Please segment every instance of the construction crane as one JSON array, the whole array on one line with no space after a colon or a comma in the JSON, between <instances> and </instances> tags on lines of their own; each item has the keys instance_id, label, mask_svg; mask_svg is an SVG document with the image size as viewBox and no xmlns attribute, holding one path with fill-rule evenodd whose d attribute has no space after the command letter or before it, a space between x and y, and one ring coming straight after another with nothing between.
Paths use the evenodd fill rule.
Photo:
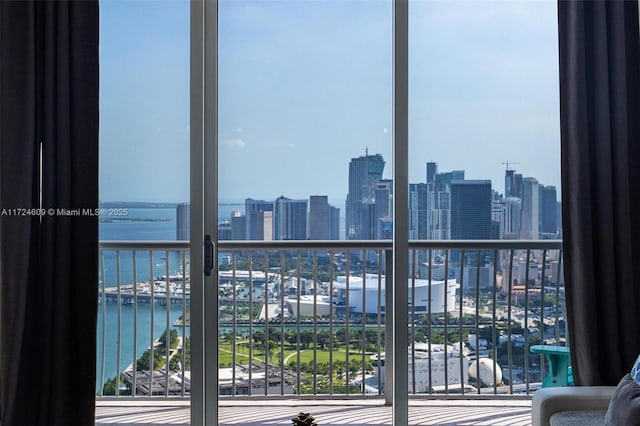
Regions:
<instances>
[{"instance_id":1,"label":"construction crane","mask_svg":"<svg viewBox=\"0 0 640 426\"><path fill-rule=\"evenodd\" d=\"M507 171L510 170L509 167L509 165L520 164L519 162L513 162L505 161L507 162L503 162L500 164L506 165L506 169Z\"/></svg>"}]
</instances>

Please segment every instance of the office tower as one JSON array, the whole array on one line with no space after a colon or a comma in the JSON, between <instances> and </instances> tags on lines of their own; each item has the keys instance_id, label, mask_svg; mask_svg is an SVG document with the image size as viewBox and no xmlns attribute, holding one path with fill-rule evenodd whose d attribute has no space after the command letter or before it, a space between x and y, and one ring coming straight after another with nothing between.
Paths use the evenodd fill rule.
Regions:
<instances>
[{"instance_id":1,"label":"office tower","mask_svg":"<svg viewBox=\"0 0 640 426\"><path fill-rule=\"evenodd\" d=\"M356 235L356 239L369 240L377 239L377 218L375 200L369 199L370 200L365 200L360 204L359 209L358 225L359 229Z\"/></svg>"},{"instance_id":2,"label":"office tower","mask_svg":"<svg viewBox=\"0 0 640 426\"><path fill-rule=\"evenodd\" d=\"M441 187L442 189L442 185L451 185L453 181L461 181L465 179L465 170L454 170L454 171L436 174L435 179L435 183Z\"/></svg>"},{"instance_id":3,"label":"office tower","mask_svg":"<svg viewBox=\"0 0 640 426\"><path fill-rule=\"evenodd\" d=\"M374 193L375 205L375 222L374 239L388 239L381 234L385 233L388 234L388 225L385 232L383 229L382 222L391 223L393 219L393 184L392 180L380 180L376 185Z\"/></svg>"},{"instance_id":4,"label":"office tower","mask_svg":"<svg viewBox=\"0 0 640 426\"><path fill-rule=\"evenodd\" d=\"M501 239L502 236L501 231L501 222L498 220L493 220L492 218L490 226L490 239L496 240Z\"/></svg>"},{"instance_id":5,"label":"office tower","mask_svg":"<svg viewBox=\"0 0 640 426\"><path fill-rule=\"evenodd\" d=\"M427 162L426 167L426 183L434 183L435 181L435 176L437 173L437 163L433 162Z\"/></svg>"},{"instance_id":6,"label":"office tower","mask_svg":"<svg viewBox=\"0 0 640 426\"><path fill-rule=\"evenodd\" d=\"M309 202L309 239L314 240L328 240L330 233L330 216L328 200L328 196L311 195Z\"/></svg>"},{"instance_id":7,"label":"office tower","mask_svg":"<svg viewBox=\"0 0 640 426\"><path fill-rule=\"evenodd\" d=\"M380 217L383 217L387 216L391 218L393 210L393 181L389 179L383 179L378 182L375 186L374 195L375 202L377 207L377 212Z\"/></svg>"},{"instance_id":8,"label":"office tower","mask_svg":"<svg viewBox=\"0 0 640 426\"><path fill-rule=\"evenodd\" d=\"M190 240L190 203L186 202L177 205L176 210L176 240Z\"/></svg>"},{"instance_id":9,"label":"office tower","mask_svg":"<svg viewBox=\"0 0 640 426\"><path fill-rule=\"evenodd\" d=\"M388 240L393 239L393 220L389 217L380 219L378 226L378 239L386 239Z\"/></svg>"},{"instance_id":10,"label":"office tower","mask_svg":"<svg viewBox=\"0 0 640 426\"><path fill-rule=\"evenodd\" d=\"M446 240L451 239L451 183L454 181L463 181L465 177L465 170L455 170L450 172L438 173L436 165L433 181L426 184L426 188L418 188L418 204L421 210L426 213L426 218L420 214L418 219L419 225L418 236L420 239L441 240Z\"/></svg>"},{"instance_id":11,"label":"office tower","mask_svg":"<svg viewBox=\"0 0 640 426\"><path fill-rule=\"evenodd\" d=\"M426 184L409 184L408 200L409 204L408 232L409 232L408 239L413 240L418 239L419 219L418 221L420 207L418 203L418 185L424 185L426 188Z\"/></svg>"},{"instance_id":12,"label":"office tower","mask_svg":"<svg viewBox=\"0 0 640 426\"><path fill-rule=\"evenodd\" d=\"M273 217L273 240L307 240L307 212L308 204L307 200L294 200L282 196L277 198L274 204Z\"/></svg>"},{"instance_id":13,"label":"office tower","mask_svg":"<svg viewBox=\"0 0 640 426\"><path fill-rule=\"evenodd\" d=\"M436 183L436 184L429 184L428 204L430 204L428 222L427 239L434 240L446 240L451 239L451 184ZM438 182L438 178L436 175L436 182Z\"/></svg>"},{"instance_id":14,"label":"office tower","mask_svg":"<svg viewBox=\"0 0 640 426\"><path fill-rule=\"evenodd\" d=\"M502 232L502 239L518 239L520 234L521 220L521 199L519 198L510 196L503 199L504 213L504 218Z\"/></svg>"},{"instance_id":15,"label":"office tower","mask_svg":"<svg viewBox=\"0 0 640 426\"><path fill-rule=\"evenodd\" d=\"M368 155L368 152L362 157L352 158L349 164L349 187L346 202L346 233L347 239L370 239L365 237L365 234L369 234L370 224L365 228L362 220L368 218L370 207L367 205L375 203L375 195L374 191L376 183L381 180L385 163L381 154Z\"/></svg>"},{"instance_id":16,"label":"office tower","mask_svg":"<svg viewBox=\"0 0 640 426\"><path fill-rule=\"evenodd\" d=\"M261 214L263 222L263 241L273 241L273 211L265 211Z\"/></svg>"},{"instance_id":17,"label":"office tower","mask_svg":"<svg viewBox=\"0 0 640 426\"><path fill-rule=\"evenodd\" d=\"M527 177L522 180L522 191L521 220L520 239L538 239L539 225L539 197L538 182L535 178Z\"/></svg>"},{"instance_id":18,"label":"office tower","mask_svg":"<svg viewBox=\"0 0 640 426\"><path fill-rule=\"evenodd\" d=\"M264 240L265 236L265 221L264 212L269 212L273 211L273 202L258 200L247 198L245 201L246 227L246 240Z\"/></svg>"},{"instance_id":19,"label":"office tower","mask_svg":"<svg viewBox=\"0 0 640 426\"><path fill-rule=\"evenodd\" d=\"M328 204L328 196L311 195L309 202L309 239L314 240L334 240L339 239L339 210ZM336 215L338 216L336 220Z\"/></svg>"},{"instance_id":20,"label":"office tower","mask_svg":"<svg viewBox=\"0 0 640 426\"><path fill-rule=\"evenodd\" d=\"M491 180L466 180L464 181L453 181L451 185L451 239L489 239L491 236Z\"/></svg>"},{"instance_id":21,"label":"office tower","mask_svg":"<svg viewBox=\"0 0 640 426\"><path fill-rule=\"evenodd\" d=\"M230 222L226 221L223 222L218 224L217 230L218 234L218 239L219 241L230 240L232 239L232 226Z\"/></svg>"},{"instance_id":22,"label":"office tower","mask_svg":"<svg viewBox=\"0 0 640 426\"><path fill-rule=\"evenodd\" d=\"M495 196L495 191L492 191L491 212L491 239L502 239L502 232L504 227L505 213L504 205L503 200Z\"/></svg>"},{"instance_id":23,"label":"office tower","mask_svg":"<svg viewBox=\"0 0 640 426\"><path fill-rule=\"evenodd\" d=\"M233 211L231 216L232 240L246 240L246 216L242 215L239 210Z\"/></svg>"},{"instance_id":24,"label":"office tower","mask_svg":"<svg viewBox=\"0 0 640 426\"><path fill-rule=\"evenodd\" d=\"M520 198L522 198L522 194L523 178L522 174L515 173L513 176L512 196Z\"/></svg>"},{"instance_id":25,"label":"office tower","mask_svg":"<svg viewBox=\"0 0 640 426\"><path fill-rule=\"evenodd\" d=\"M514 184L514 176L515 170L511 169L507 169L505 172L505 189L504 196L506 197L510 197L514 196L513 190Z\"/></svg>"},{"instance_id":26,"label":"office tower","mask_svg":"<svg viewBox=\"0 0 640 426\"><path fill-rule=\"evenodd\" d=\"M429 219L432 209L433 190L434 184L417 183L419 184L410 184L409 193L409 239L428 239L429 231Z\"/></svg>"},{"instance_id":27,"label":"office tower","mask_svg":"<svg viewBox=\"0 0 640 426\"><path fill-rule=\"evenodd\" d=\"M445 240L451 239L451 223L450 218L451 210L451 181L456 180L464 180L464 171L459 170L450 172L437 173L437 163L428 163L428 167L435 173L428 183L410 184L409 193L409 239L416 239Z\"/></svg>"},{"instance_id":28,"label":"office tower","mask_svg":"<svg viewBox=\"0 0 640 426\"><path fill-rule=\"evenodd\" d=\"M340 209L336 207L329 205L330 225L329 227L330 231L329 240L340 240Z\"/></svg>"},{"instance_id":29,"label":"office tower","mask_svg":"<svg viewBox=\"0 0 640 426\"><path fill-rule=\"evenodd\" d=\"M540 233L551 235L555 235L557 232L557 201L556 188L553 186L541 186L540 197Z\"/></svg>"}]
</instances>

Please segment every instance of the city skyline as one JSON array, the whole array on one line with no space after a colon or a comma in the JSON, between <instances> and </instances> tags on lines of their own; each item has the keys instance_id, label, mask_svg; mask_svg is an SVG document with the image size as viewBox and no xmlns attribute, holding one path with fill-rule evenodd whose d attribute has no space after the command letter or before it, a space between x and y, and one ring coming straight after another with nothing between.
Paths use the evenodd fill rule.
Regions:
<instances>
[{"instance_id":1,"label":"city skyline","mask_svg":"<svg viewBox=\"0 0 640 426\"><path fill-rule=\"evenodd\" d=\"M505 170L504 193L493 190L491 180L467 179L464 170L438 171L438 163L427 162L424 182L410 183L408 206L400 214L408 213L409 238L426 240L511 239L542 239L557 238L561 233L557 194L555 186L546 186L534 177L524 176L513 169ZM340 216L340 209L329 204L327 195L310 195L302 199L292 199L282 195L273 200L246 198L244 202L244 214L238 209L231 212L229 217L218 217L218 239L267 240L345 239L352 240L377 240L393 238L394 211L393 198L393 181L382 178L385 162L381 154L368 154L354 158L349 161L348 195L345 204L344 215Z\"/></svg>"},{"instance_id":2,"label":"city skyline","mask_svg":"<svg viewBox=\"0 0 640 426\"><path fill-rule=\"evenodd\" d=\"M272 198L285 194L295 199L312 194L327 194L332 205L344 206L348 168L341 159L357 157L368 151L381 153L389 162L392 158L391 7L387 2L271 2L221 1L220 5L219 46L219 198L221 202L242 201L242 196ZM421 182L426 161L437 161L442 170L465 169L468 179L491 179L493 188L503 193L502 178L506 162L547 185L556 186L560 198L560 153L558 107L556 3L549 1L491 2L464 2L416 1L411 3L410 28L409 182ZM189 201L189 2L127 2L109 1L101 3L100 190L103 201ZM389 169L382 178L392 178Z\"/></svg>"},{"instance_id":3,"label":"city skyline","mask_svg":"<svg viewBox=\"0 0 640 426\"><path fill-rule=\"evenodd\" d=\"M326 196L329 204L339 207L341 211L341 217L347 217L344 208L347 202L348 194L348 184L345 183L345 196L341 198L333 198L327 194L314 193L302 194L299 196L290 196L288 191L279 192L277 196L271 197L262 196L254 192L249 195L241 196L229 199L219 199L219 204L224 205L244 205L247 199L261 200L270 199L274 200L282 196L294 199L309 199L310 197L319 195ZM499 180L497 184L491 179L480 177L476 179L472 179L468 177L467 170L458 168L437 173L442 174L448 174L458 172L462 172L463 180L481 180L490 181L492 190L501 195L507 197L508 188L506 188L504 173ZM133 203L137 202L144 203L174 204L177 205L189 201L184 199L178 200L173 200L163 199L155 200L133 199L102 199L101 202L112 203L122 202L125 203ZM516 173L522 178L533 178L546 188L553 187L556 189L557 202L561 202L561 197L560 187L553 185L549 185L542 181L538 180L536 176L531 175L524 173ZM425 183L425 179L418 182L410 181L409 186ZM381 180L392 181L392 178L386 178L384 172ZM438 170L440 170L440 162L426 162L425 168L427 163L434 163L438 165ZM515 173L520 169L510 168L509 171ZM502 168L502 173L507 172Z\"/></svg>"}]
</instances>

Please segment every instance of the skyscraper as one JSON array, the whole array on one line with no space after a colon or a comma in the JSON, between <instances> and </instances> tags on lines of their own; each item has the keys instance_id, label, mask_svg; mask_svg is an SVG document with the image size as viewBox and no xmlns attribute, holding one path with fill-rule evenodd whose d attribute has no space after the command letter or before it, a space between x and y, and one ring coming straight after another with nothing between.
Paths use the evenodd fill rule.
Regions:
<instances>
[{"instance_id":1,"label":"skyscraper","mask_svg":"<svg viewBox=\"0 0 640 426\"><path fill-rule=\"evenodd\" d=\"M340 209L336 207L329 205L330 217L330 233L329 240L340 240Z\"/></svg>"},{"instance_id":2,"label":"skyscraper","mask_svg":"<svg viewBox=\"0 0 640 426\"><path fill-rule=\"evenodd\" d=\"M352 158L349 164L349 187L346 202L346 235L347 239L367 239L364 234L369 234L369 229L364 228L363 219L370 217L370 209L369 205L375 203L375 187L377 182L381 180L385 163L381 154L368 155L368 152L362 157ZM370 222L366 226L370 229Z\"/></svg>"},{"instance_id":3,"label":"skyscraper","mask_svg":"<svg viewBox=\"0 0 640 426\"><path fill-rule=\"evenodd\" d=\"M307 240L307 200L297 200L291 199L281 196L275 200L273 214L273 240Z\"/></svg>"},{"instance_id":4,"label":"skyscraper","mask_svg":"<svg viewBox=\"0 0 640 426\"><path fill-rule=\"evenodd\" d=\"M429 201L433 207L429 208L428 227L427 239L436 240L447 240L451 239L451 185L438 185L437 183L429 193Z\"/></svg>"},{"instance_id":5,"label":"skyscraper","mask_svg":"<svg viewBox=\"0 0 640 426\"><path fill-rule=\"evenodd\" d=\"M334 240L339 238L339 210L328 204L328 196L312 195L309 201L309 239L314 240ZM338 215L337 219L333 216Z\"/></svg>"},{"instance_id":6,"label":"skyscraper","mask_svg":"<svg viewBox=\"0 0 640 426\"><path fill-rule=\"evenodd\" d=\"M377 222L376 205L374 199L368 199L359 204L358 231L354 239L371 240L377 238L376 231Z\"/></svg>"},{"instance_id":7,"label":"skyscraper","mask_svg":"<svg viewBox=\"0 0 640 426\"><path fill-rule=\"evenodd\" d=\"M513 177L512 196L520 198L522 198L523 175L518 173L514 173Z\"/></svg>"},{"instance_id":8,"label":"skyscraper","mask_svg":"<svg viewBox=\"0 0 640 426\"><path fill-rule=\"evenodd\" d=\"M247 198L245 201L246 225L246 240L264 240L265 236L265 218L264 212L273 212L273 202L258 200ZM270 228L268 233L271 233Z\"/></svg>"},{"instance_id":9,"label":"skyscraper","mask_svg":"<svg viewBox=\"0 0 640 426\"><path fill-rule=\"evenodd\" d=\"M220 241L227 240L231 240L232 238L232 226L230 222L229 221L226 221L219 223L217 228L218 236L218 240Z\"/></svg>"},{"instance_id":10,"label":"skyscraper","mask_svg":"<svg viewBox=\"0 0 640 426\"><path fill-rule=\"evenodd\" d=\"M487 239L491 238L491 180L470 180L458 181L454 180L451 184L451 239Z\"/></svg>"},{"instance_id":11,"label":"skyscraper","mask_svg":"<svg viewBox=\"0 0 640 426\"><path fill-rule=\"evenodd\" d=\"M386 179L384 180L380 180L376 185L374 194L375 198L375 210L374 239L387 239L389 234L390 224L393 219L393 181Z\"/></svg>"},{"instance_id":12,"label":"skyscraper","mask_svg":"<svg viewBox=\"0 0 640 426\"><path fill-rule=\"evenodd\" d=\"M541 186L540 195L541 193L540 202L540 233L555 235L557 232L557 195L555 186Z\"/></svg>"},{"instance_id":13,"label":"skyscraper","mask_svg":"<svg viewBox=\"0 0 640 426\"><path fill-rule=\"evenodd\" d=\"M427 183L410 184L409 193L409 234L411 239L451 240L451 182L464 179L465 172L461 170L441 173L437 173L437 163L429 162L427 166Z\"/></svg>"},{"instance_id":14,"label":"skyscraper","mask_svg":"<svg viewBox=\"0 0 640 426\"><path fill-rule=\"evenodd\" d=\"M438 173L435 177L435 181L436 185L440 185L439 190L445 189L441 186L445 185L451 185L453 181L461 181L465 179L465 170L454 170L450 172Z\"/></svg>"},{"instance_id":15,"label":"skyscraper","mask_svg":"<svg viewBox=\"0 0 640 426\"><path fill-rule=\"evenodd\" d=\"M232 235L231 238L233 240L246 240L246 216L241 214L239 210L232 211L231 220Z\"/></svg>"},{"instance_id":16,"label":"skyscraper","mask_svg":"<svg viewBox=\"0 0 640 426\"><path fill-rule=\"evenodd\" d=\"M502 232L502 239L517 239L519 238L521 223L521 199L519 198L510 196L503 199L504 212L504 216Z\"/></svg>"},{"instance_id":17,"label":"skyscraper","mask_svg":"<svg viewBox=\"0 0 640 426\"><path fill-rule=\"evenodd\" d=\"M514 184L514 176L515 170L507 168L505 172L505 190L504 194L505 198L514 196L513 190Z\"/></svg>"},{"instance_id":18,"label":"skyscraper","mask_svg":"<svg viewBox=\"0 0 640 426\"><path fill-rule=\"evenodd\" d=\"M429 223L429 218L432 208L431 198L432 192L428 190L433 188L434 184L417 183L419 184L410 184L409 191L409 239L428 239Z\"/></svg>"},{"instance_id":19,"label":"skyscraper","mask_svg":"<svg viewBox=\"0 0 640 426\"><path fill-rule=\"evenodd\" d=\"M177 205L176 210L176 240L190 240L190 203L185 202Z\"/></svg>"},{"instance_id":20,"label":"skyscraper","mask_svg":"<svg viewBox=\"0 0 640 426\"><path fill-rule=\"evenodd\" d=\"M273 241L273 211L262 211L261 214L263 222L263 227L262 225L263 233L263 241Z\"/></svg>"},{"instance_id":21,"label":"skyscraper","mask_svg":"<svg viewBox=\"0 0 640 426\"><path fill-rule=\"evenodd\" d=\"M426 183L431 183L435 182L435 177L437 173L437 163L433 162L427 162L426 167Z\"/></svg>"},{"instance_id":22,"label":"skyscraper","mask_svg":"<svg viewBox=\"0 0 640 426\"><path fill-rule=\"evenodd\" d=\"M493 197L491 203L491 239L502 239L503 232L503 225L505 218L505 211L503 202L501 198L495 196L495 191L492 191Z\"/></svg>"},{"instance_id":23,"label":"skyscraper","mask_svg":"<svg viewBox=\"0 0 640 426\"><path fill-rule=\"evenodd\" d=\"M520 239L539 239L539 197L538 182L535 178L527 177L522 179L522 191L521 220Z\"/></svg>"},{"instance_id":24,"label":"skyscraper","mask_svg":"<svg viewBox=\"0 0 640 426\"><path fill-rule=\"evenodd\" d=\"M452 182L457 181L464 181L465 177L465 170L454 170L454 171L436 174L434 184L429 184L429 194L430 212L428 220L428 229L427 239L440 240L447 240L452 238L452 192Z\"/></svg>"}]
</instances>

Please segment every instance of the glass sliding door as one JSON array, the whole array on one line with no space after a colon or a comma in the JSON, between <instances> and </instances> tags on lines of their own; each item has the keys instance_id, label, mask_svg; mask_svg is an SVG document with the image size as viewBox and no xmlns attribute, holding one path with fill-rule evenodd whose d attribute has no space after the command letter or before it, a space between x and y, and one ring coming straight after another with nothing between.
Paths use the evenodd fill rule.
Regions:
<instances>
[{"instance_id":1,"label":"glass sliding door","mask_svg":"<svg viewBox=\"0 0 640 426\"><path fill-rule=\"evenodd\" d=\"M191 382L203 394L192 399L192 424L215 422L218 399L244 395L254 396L311 394L320 395L356 394L364 392L370 353L364 349L365 339L356 340L359 332L370 332L366 313L333 308L339 280L353 280L379 268L383 257L376 251L346 249L345 240L388 240L392 218L392 69L392 3L388 1L219 1L192 4L192 34L200 40L198 47L192 42L192 104L203 111L192 115L192 246L192 270L204 271L206 258L202 243L208 237L215 243L214 270L192 281L191 332L203 340L201 344L192 343L193 358L202 354L200 377ZM346 366L334 370L334 361Z\"/></svg>"},{"instance_id":2,"label":"glass sliding door","mask_svg":"<svg viewBox=\"0 0 640 426\"><path fill-rule=\"evenodd\" d=\"M100 254L96 392L98 396L138 397L189 396L188 382L189 360L187 352L190 328L182 320L188 314L189 262L188 237L179 233L180 205L189 205L189 4L181 1L100 1L100 176L100 215L99 222Z\"/></svg>"},{"instance_id":3,"label":"glass sliding door","mask_svg":"<svg viewBox=\"0 0 640 426\"><path fill-rule=\"evenodd\" d=\"M410 240L531 240L559 238L558 205L560 190L560 141L558 80L557 3L552 1L429 1L411 0L409 30L409 114ZM412 336L426 336L429 352L441 351L450 361L440 375L432 374L418 357L425 346L411 336L410 362L414 366L409 388L410 394L432 393L471 394L524 392L540 373L540 355L529 361L528 346L539 339L552 339L548 326L529 327L512 324L510 315L533 318L546 284L550 290L549 273L537 271L559 260L559 251L544 250L482 249L478 241L466 241L477 246L442 246L438 249L422 248L411 254L416 260L413 275L422 280L451 282L452 294L440 312L411 312ZM527 264L535 265L535 272L517 277ZM526 297L514 296L518 287Z\"/></svg>"}]
</instances>

